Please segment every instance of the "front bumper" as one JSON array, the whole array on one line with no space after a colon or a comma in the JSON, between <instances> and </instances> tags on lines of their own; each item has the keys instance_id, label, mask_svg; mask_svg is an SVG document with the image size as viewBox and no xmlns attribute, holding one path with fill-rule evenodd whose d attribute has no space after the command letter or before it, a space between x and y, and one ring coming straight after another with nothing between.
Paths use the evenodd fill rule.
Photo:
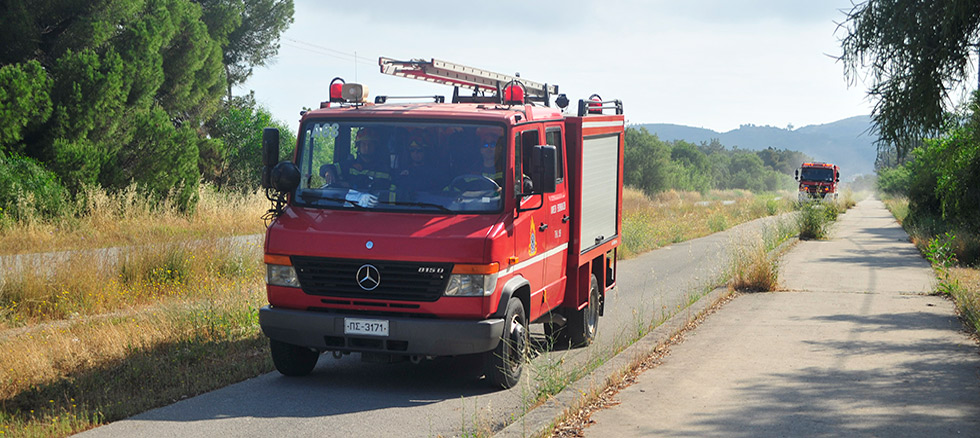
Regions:
<instances>
[{"instance_id":1,"label":"front bumper","mask_svg":"<svg viewBox=\"0 0 980 438\"><path fill-rule=\"evenodd\" d=\"M272 339L290 344L323 350L434 356L447 356L486 352L494 349L500 341L503 330L503 319L495 318L477 321L426 319L415 318L349 315L275 308L265 305L259 312L260 326L264 334ZM388 336L346 335L344 331L345 317L386 320L389 326Z\"/></svg>"}]
</instances>

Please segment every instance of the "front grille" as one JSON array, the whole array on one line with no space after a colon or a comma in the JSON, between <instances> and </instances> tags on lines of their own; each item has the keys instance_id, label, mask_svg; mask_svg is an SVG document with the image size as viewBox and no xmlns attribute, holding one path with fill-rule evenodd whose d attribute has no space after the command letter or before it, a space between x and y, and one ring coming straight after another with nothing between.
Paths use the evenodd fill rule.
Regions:
<instances>
[{"instance_id":1,"label":"front grille","mask_svg":"<svg viewBox=\"0 0 980 438\"><path fill-rule=\"evenodd\" d=\"M299 279L302 288L305 293L313 295L369 299L430 302L438 300L444 290L453 267L451 263L418 263L387 261L338 259L298 256L291 256L291 260ZM374 290L366 290L358 284L357 273L365 265L376 267L381 279Z\"/></svg>"}]
</instances>

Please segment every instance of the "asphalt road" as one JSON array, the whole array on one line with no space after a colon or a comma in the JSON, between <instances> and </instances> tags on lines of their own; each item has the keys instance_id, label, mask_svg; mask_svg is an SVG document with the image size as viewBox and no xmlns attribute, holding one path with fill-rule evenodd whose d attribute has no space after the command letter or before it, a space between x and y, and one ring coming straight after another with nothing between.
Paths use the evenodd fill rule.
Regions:
<instances>
[{"instance_id":1,"label":"asphalt road","mask_svg":"<svg viewBox=\"0 0 980 438\"><path fill-rule=\"evenodd\" d=\"M584 430L587 437L657 436L662 437L795 437L799 436L858 437L980 437L980 350L957 318L951 301L931 294L936 276L880 201L868 199L839 218L832 240L799 242L780 262L783 291L741 295L713 314L675 346L660 366L642 373L634 384L615 396L619 404L593 414L593 424Z\"/></svg>"},{"instance_id":2,"label":"asphalt road","mask_svg":"<svg viewBox=\"0 0 980 438\"><path fill-rule=\"evenodd\" d=\"M738 226L725 232L659 249L618 264L618 287L608 295L605 314L600 320L597 341L588 348L544 352L525 368L524 382L509 390L492 390L479 376L481 363L473 358L444 358L415 365L408 363L386 364L363 363L356 354L338 360L324 354L312 375L302 378L286 378L274 372L79 434L85 438L100 437L323 436L463 436L478 431L497 430L519 418L537 394L536 388L552 381L555 369L573 370L605 354L635 336L639 328L686 306L716 284L729 262L732 244L758 239L778 219L767 218ZM542 342L541 325L535 325L533 339Z\"/></svg>"}]
</instances>

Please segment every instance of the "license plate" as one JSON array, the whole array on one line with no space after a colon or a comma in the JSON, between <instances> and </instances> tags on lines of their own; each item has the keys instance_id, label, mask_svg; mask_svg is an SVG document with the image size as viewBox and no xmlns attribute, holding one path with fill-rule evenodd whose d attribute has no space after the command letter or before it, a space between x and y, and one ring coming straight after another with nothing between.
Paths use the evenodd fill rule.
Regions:
<instances>
[{"instance_id":1,"label":"license plate","mask_svg":"<svg viewBox=\"0 0 980 438\"><path fill-rule=\"evenodd\" d=\"M388 337L388 321L386 320L363 319L349 318L345 318L345 334L351 335L350 334Z\"/></svg>"}]
</instances>

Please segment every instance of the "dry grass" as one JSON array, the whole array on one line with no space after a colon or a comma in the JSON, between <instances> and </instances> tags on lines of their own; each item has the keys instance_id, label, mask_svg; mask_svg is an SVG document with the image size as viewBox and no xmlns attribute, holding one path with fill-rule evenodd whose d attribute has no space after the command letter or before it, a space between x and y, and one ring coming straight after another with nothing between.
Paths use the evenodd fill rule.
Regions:
<instances>
[{"instance_id":1,"label":"dry grass","mask_svg":"<svg viewBox=\"0 0 980 438\"><path fill-rule=\"evenodd\" d=\"M619 252L621 258L629 258L650 250L718 232L739 224L763 217L793 211L793 200L787 193L780 196L770 194L756 195L743 191L712 191L706 197L694 192L682 192L670 191L662 193L651 199L638 190L626 187L623 196L623 244Z\"/></svg>"},{"instance_id":2,"label":"dry grass","mask_svg":"<svg viewBox=\"0 0 980 438\"><path fill-rule=\"evenodd\" d=\"M766 247L765 239L760 236L755 236L740 243L732 245L732 263L730 269L730 277L727 283L729 290L743 292L764 292L778 290L778 267L777 260L770 257Z\"/></svg>"},{"instance_id":3,"label":"dry grass","mask_svg":"<svg viewBox=\"0 0 980 438\"><path fill-rule=\"evenodd\" d=\"M856 206L857 201L855 199L858 195L853 192L849 187L843 191L843 197L838 201L841 205L841 210L846 211Z\"/></svg>"},{"instance_id":4,"label":"dry grass","mask_svg":"<svg viewBox=\"0 0 980 438\"><path fill-rule=\"evenodd\" d=\"M200 187L200 201L195 212L189 215L180 212L175 203L166 201L158 205L153 204L133 187L111 196L102 190L90 189L86 194L87 204L79 206L79 216L48 221L33 220L0 227L0 255L137 245L153 242L177 240L208 236L212 237L259 233L265 229L261 217L269 205L263 193L257 192L245 195L234 193L219 193L207 184Z\"/></svg>"},{"instance_id":5,"label":"dry grass","mask_svg":"<svg viewBox=\"0 0 980 438\"><path fill-rule=\"evenodd\" d=\"M980 269L974 268L952 268L950 271L951 279L957 287L952 288L951 294L955 300L960 313L970 326L975 335L980 335Z\"/></svg>"},{"instance_id":6,"label":"dry grass","mask_svg":"<svg viewBox=\"0 0 980 438\"><path fill-rule=\"evenodd\" d=\"M137 247L121 254L115 262L75 259L49 275L30 270L8 278L0 291L0 400L0 432L5 436L63 436L238 381L272 369L265 342L258 329L257 309L265 300L260 246L234 245L211 240L168 244L160 247Z\"/></svg>"},{"instance_id":7,"label":"dry grass","mask_svg":"<svg viewBox=\"0 0 980 438\"><path fill-rule=\"evenodd\" d=\"M254 245L246 245L210 239L126 248L114 254L73 256L66 262L51 268L51 272L41 269L8 270L0 287L0 330L75 318L143 308L148 306L199 299L210 294L202 285L218 281L261 277L261 249Z\"/></svg>"}]
</instances>

